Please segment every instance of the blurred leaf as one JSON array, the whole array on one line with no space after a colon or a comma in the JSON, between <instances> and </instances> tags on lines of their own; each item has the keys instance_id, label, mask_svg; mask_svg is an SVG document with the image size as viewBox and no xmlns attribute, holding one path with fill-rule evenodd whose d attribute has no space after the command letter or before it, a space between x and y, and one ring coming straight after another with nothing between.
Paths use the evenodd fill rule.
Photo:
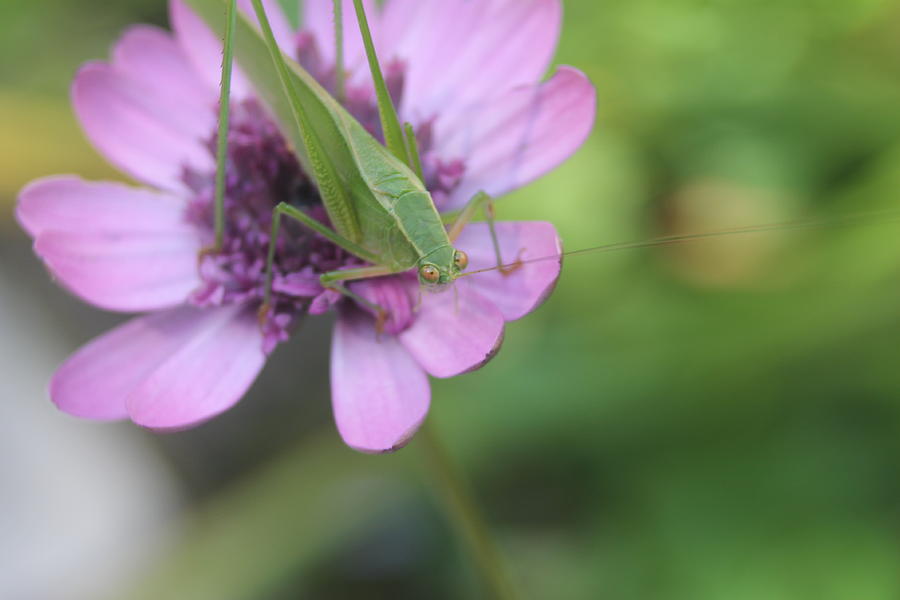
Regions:
<instances>
[{"instance_id":1,"label":"blurred leaf","mask_svg":"<svg viewBox=\"0 0 900 600\"><path fill-rule=\"evenodd\" d=\"M19 189L32 179L59 173L77 173L89 178L122 178L95 153L82 135L67 103L56 100L47 100L39 96L0 91L0 198L4 203L12 201ZM7 220L10 213L5 209L3 222Z\"/></svg>"},{"instance_id":2,"label":"blurred leaf","mask_svg":"<svg viewBox=\"0 0 900 600\"><path fill-rule=\"evenodd\" d=\"M322 436L310 439L210 503L189 513L183 526L183 541L161 560L160 566L136 584L129 594L116 596L136 599L183 598L193 600L259 600L288 582L300 585L314 562L360 532L364 526L411 492L409 456L405 452L388 458L361 455L343 446L332 431Z\"/></svg>"}]
</instances>

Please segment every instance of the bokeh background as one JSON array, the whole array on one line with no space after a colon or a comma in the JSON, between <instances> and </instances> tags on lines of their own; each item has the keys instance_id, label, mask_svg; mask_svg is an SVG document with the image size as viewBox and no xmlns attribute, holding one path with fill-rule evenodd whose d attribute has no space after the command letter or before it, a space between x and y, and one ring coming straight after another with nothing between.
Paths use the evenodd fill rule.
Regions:
<instances>
[{"instance_id":1,"label":"bokeh background","mask_svg":"<svg viewBox=\"0 0 900 600\"><path fill-rule=\"evenodd\" d=\"M888 212L857 226L805 229L568 259L556 293L539 311L509 328L501 355L479 372L435 384L431 421L466 472L527 599L891 600L900 595L900 224ZM327 375L329 319L312 319L290 343L280 348L248 398L227 414L196 430L158 437L128 424L94 424L73 419L53 409L44 389L55 365L79 345L122 319L86 307L52 284L11 215L18 190L35 176L72 172L91 178L119 178L84 141L67 102L68 83L80 62L103 57L122 28L137 21L167 25L165 0L39 0L0 3L0 444L0 597L12 600L99 599L474 599L482 597L472 568L429 490L429 476L415 441L396 455L370 458L344 448L331 422ZM500 202L500 217L554 221L570 249L669 234L900 209L900 2L885 0L569 0L557 61L584 68L600 89L599 126L579 154L552 175Z\"/></svg>"}]
</instances>

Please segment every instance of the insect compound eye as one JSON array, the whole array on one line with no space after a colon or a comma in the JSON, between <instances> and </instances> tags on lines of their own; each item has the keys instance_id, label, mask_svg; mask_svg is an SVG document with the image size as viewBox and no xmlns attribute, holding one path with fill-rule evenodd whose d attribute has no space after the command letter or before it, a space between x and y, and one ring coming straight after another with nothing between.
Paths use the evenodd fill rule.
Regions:
<instances>
[{"instance_id":1,"label":"insect compound eye","mask_svg":"<svg viewBox=\"0 0 900 600\"><path fill-rule=\"evenodd\" d=\"M465 252L458 250L455 251L454 260L455 266L461 271L466 269L469 263L468 255Z\"/></svg>"},{"instance_id":2,"label":"insect compound eye","mask_svg":"<svg viewBox=\"0 0 900 600\"><path fill-rule=\"evenodd\" d=\"M426 264L421 267L419 272L423 280L430 283L437 283L440 278L440 273L436 266L430 264Z\"/></svg>"}]
</instances>

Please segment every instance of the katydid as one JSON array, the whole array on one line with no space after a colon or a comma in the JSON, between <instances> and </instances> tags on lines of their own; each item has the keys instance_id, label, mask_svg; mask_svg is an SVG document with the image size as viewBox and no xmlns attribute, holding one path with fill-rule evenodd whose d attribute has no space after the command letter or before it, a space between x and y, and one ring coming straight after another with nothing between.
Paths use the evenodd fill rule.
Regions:
<instances>
[{"instance_id":1,"label":"katydid","mask_svg":"<svg viewBox=\"0 0 900 600\"><path fill-rule=\"evenodd\" d=\"M416 269L421 287L431 291L445 290L467 267L468 257L452 243L480 208L489 216L490 197L483 193L476 194L447 230L421 177L421 164L411 126L401 127L380 70L361 0L355 0L358 19L375 85L379 110L387 147L376 140L304 70L284 56L279 48L261 0L251 0L261 30L261 38L244 15L226 21L224 29L226 51L236 47L239 60L253 57L256 70L247 75L269 93L267 100L276 100L274 111L281 120L306 171L313 176L332 227L320 223L296 207L282 201L274 209L267 265L266 294L260 313L264 319L270 300L275 243L286 215L364 261L371 266L322 273L320 283L373 308L384 318L383 310L350 291L342 282L394 274ZM214 24L212 9L223 0L189 0L198 12ZM262 45L269 54L271 71L266 72L259 58ZM223 69L223 96L228 93L230 70ZM281 99L272 90L273 72L281 86ZM340 11L334 11L338 29L342 28ZM226 68L232 58L226 54ZM221 159L217 169L225 168ZM502 264L498 248L498 265Z\"/></svg>"}]
</instances>

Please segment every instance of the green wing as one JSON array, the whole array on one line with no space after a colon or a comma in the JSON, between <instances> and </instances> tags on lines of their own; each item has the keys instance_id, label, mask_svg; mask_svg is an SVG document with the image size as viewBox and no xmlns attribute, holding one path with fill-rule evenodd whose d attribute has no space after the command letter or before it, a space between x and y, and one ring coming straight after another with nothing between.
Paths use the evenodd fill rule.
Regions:
<instances>
[{"instance_id":1,"label":"green wing","mask_svg":"<svg viewBox=\"0 0 900 600\"><path fill-rule=\"evenodd\" d=\"M266 105L306 171L315 175L332 224L337 232L382 258L382 264L400 269L414 266L420 255L396 220L394 206L390 194L405 189L401 180L405 180L409 190L425 191L416 176L376 140L299 65L285 57L294 97L287 93L264 40L257 27L243 14L238 17L235 35L235 57L260 98ZM185 0L217 35L224 36L226 0ZM402 174L394 184L381 183L384 177ZM295 111L303 114L306 127L299 126Z\"/></svg>"}]
</instances>

